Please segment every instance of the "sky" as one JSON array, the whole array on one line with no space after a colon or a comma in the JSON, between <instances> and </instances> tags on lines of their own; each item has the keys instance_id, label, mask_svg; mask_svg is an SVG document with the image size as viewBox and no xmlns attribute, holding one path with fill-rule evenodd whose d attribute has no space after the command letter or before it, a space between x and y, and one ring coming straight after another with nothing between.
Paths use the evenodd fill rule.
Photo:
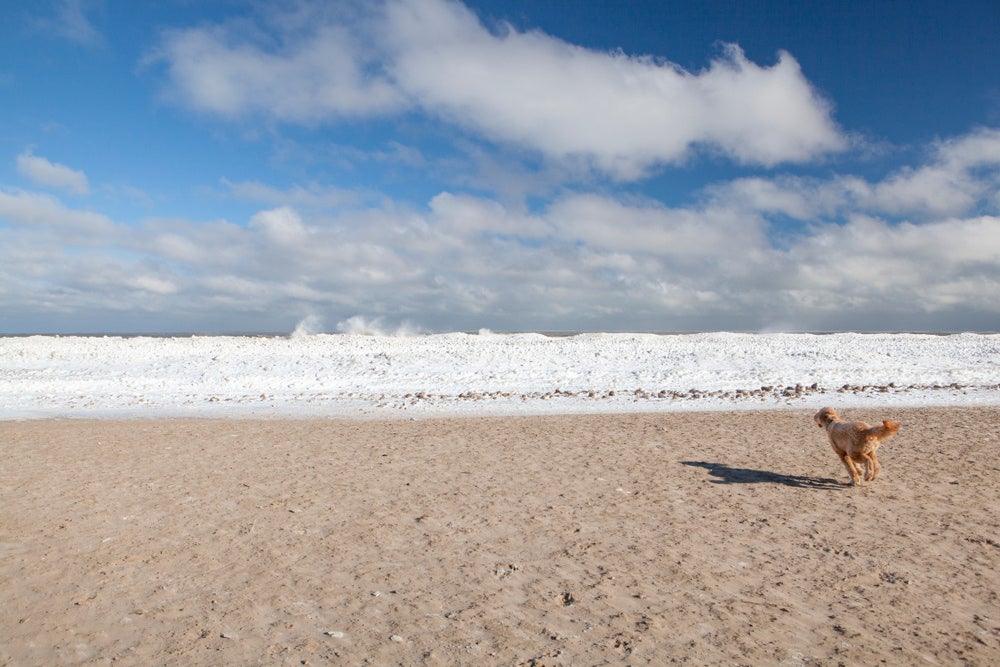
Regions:
<instances>
[{"instance_id":1,"label":"sky","mask_svg":"<svg viewBox=\"0 0 1000 667\"><path fill-rule=\"evenodd\" d=\"M224 333L332 331L999 331L1000 321L1000 4L991 1L688 1L368 0L261 2L229 0L0 0L0 333Z\"/></svg>"}]
</instances>

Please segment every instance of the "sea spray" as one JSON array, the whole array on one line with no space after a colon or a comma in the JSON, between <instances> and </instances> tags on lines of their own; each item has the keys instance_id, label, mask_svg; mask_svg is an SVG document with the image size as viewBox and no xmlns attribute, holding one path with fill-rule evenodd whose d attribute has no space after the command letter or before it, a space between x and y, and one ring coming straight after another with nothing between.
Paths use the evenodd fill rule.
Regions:
<instances>
[{"instance_id":1,"label":"sea spray","mask_svg":"<svg viewBox=\"0 0 1000 667\"><path fill-rule=\"evenodd\" d=\"M296 339L311 335L315 335L323 332L323 321L321 317L314 314L310 314L301 320L296 326L290 336L292 339Z\"/></svg>"},{"instance_id":2,"label":"sea spray","mask_svg":"<svg viewBox=\"0 0 1000 667\"><path fill-rule=\"evenodd\" d=\"M337 323L336 330L342 334L361 335L405 337L419 335L424 333L420 327L408 321L403 321L394 330L387 326L382 317L368 318L360 315L356 315Z\"/></svg>"}]
</instances>

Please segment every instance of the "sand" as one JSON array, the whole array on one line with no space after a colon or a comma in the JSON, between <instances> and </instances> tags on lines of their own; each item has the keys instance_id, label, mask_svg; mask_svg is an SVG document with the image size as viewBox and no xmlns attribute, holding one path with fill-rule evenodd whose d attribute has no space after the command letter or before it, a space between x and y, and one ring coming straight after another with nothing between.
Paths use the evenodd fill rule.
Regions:
<instances>
[{"instance_id":1,"label":"sand","mask_svg":"<svg viewBox=\"0 0 1000 667\"><path fill-rule=\"evenodd\" d=\"M815 665L996 664L1000 661L1000 411L993 409L846 410L857 420L890 417L904 422L900 436L881 447L882 478L854 489L807 411L373 421L272 420L0 421L0 595L0 663L15 665L300 665L454 665L749 664Z\"/></svg>"}]
</instances>

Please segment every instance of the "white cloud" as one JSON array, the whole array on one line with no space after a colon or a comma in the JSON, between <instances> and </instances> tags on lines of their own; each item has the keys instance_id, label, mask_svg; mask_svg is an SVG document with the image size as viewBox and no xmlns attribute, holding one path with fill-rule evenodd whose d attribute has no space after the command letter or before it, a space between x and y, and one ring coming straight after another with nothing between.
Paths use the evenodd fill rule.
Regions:
<instances>
[{"instance_id":1,"label":"white cloud","mask_svg":"<svg viewBox=\"0 0 1000 667\"><path fill-rule=\"evenodd\" d=\"M391 0L387 3L359 5L355 15L329 15L318 7L292 21L274 14L265 17L267 38L237 23L166 32L156 59L165 62L173 96L194 109L231 117L258 114L283 121L303 123L335 122L343 118L391 114L417 109L444 119L490 141L535 151L552 161L588 165L619 180L635 180L657 165L682 161L700 146L741 163L767 165L806 161L846 147L846 141L831 118L829 106L811 86L792 55L782 52L774 65L765 68L750 61L732 44L702 72L691 72L652 57L585 49L537 31L520 32L509 26L491 33L465 5L445 0Z\"/></svg>"},{"instance_id":2,"label":"white cloud","mask_svg":"<svg viewBox=\"0 0 1000 667\"><path fill-rule=\"evenodd\" d=\"M398 84L426 108L493 141L514 143L557 160L585 160L618 179L631 180L658 164L682 161L700 144L744 163L771 165L785 161L804 161L846 145L830 118L827 105L813 92L792 56L783 53L775 65L766 69L748 61L738 47L731 46L703 72L692 73L652 58L588 50L537 32L520 33L511 28L498 35L488 31L462 5L431 2L391 3L389 30L396 53L390 69Z\"/></svg>"},{"instance_id":3,"label":"white cloud","mask_svg":"<svg viewBox=\"0 0 1000 667\"><path fill-rule=\"evenodd\" d=\"M755 177L737 179L721 184L710 186L707 191L713 200L738 209L770 214L779 214L802 220L815 216L821 211L834 210L840 206L844 196L842 192L836 193L832 201L827 197L816 198L822 187L817 182L794 178L778 178L772 179Z\"/></svg>"},{"instance_id":4,"label":"white cloud","mask_svg":"<svg viewBox=\"0 0 1000 667\"><path fill-rule=\"evenodd\" d=\"M798 268L794 276L802 292L816 296L826 294L826 309L886 308L891 311L934 312L960 305L984 310L1000 317L1000 305L994 296L1000 292L1000 217L986 216L967 219L952 219L921 225L906 223L894 225L866 216L855 216L845 225L824 225L789 251L789 259Z\"/></svg>"},{"instance_id":5,"label":"white cloud","mask_svg":"<svg viewBox=\"0 0 1000 667\"><path fill-rule=\"evenodd\" d=\"M337 208L351 204L358 204L364 199L371 196L360 192L341 188L320 185L316 183L310 183L304 186L296 185L283 189L278 188L255 181L232 182L224 178L220 181L235 198L276 206L289 206L313 209L324 209Z\"/></svg>"},{"instance_id":6,"label":"white cloud","mask_svg":"<svg viewBox=\"0 0 1000 667\"><path fill-rule=\"evenodd\" d=\"M905 169L876 185L869 194L871 206L891 214L903 214L917 211L938 215L956 214L969 209L979 200L983 193L982 185L966 171L953 165L935 165L915 170Z\"/></svg>"},{"instance_id":7,"label":"white cloud","mask_svg":"<svg viewBox=\"0 0 1000 667\"><path fill-rule=\"evenodd\" d=\"M651 254L683 265L694 265L713 257L735 258L739 255L753 253L765 244L762 219L730 210L713 208L703 209L671 209L655 204L629 204L613 199L592 195L578 195L559 201L550 210L548 216L564 240L571 243L582 243L606 251Z\"/></svg>"},{"instance_id":8,"label":"white cloud","mask_svg":"<svg viewBox=\"0 0 1000 667\"><path fill-rule=\"evenodd\" d=\"M98 311L162 313L162 327L171 327L176 318L201 319L214 331L239 324L260 330L289 330L306 313L320 314L333 322L360 312L392 322L411 320L431 329L527 328L764 328L777 321L808 329L841 328L923 329L994 328L1000 314L1000 209L987 210L999 191L993 154L975 141L992 135L981 131L935 144L926 162L871 182L856 176L803 179L787 177L742 179L719 185L690 205L677 207L634 197L568 192L536 210L462 193L441 192L418 209L390 201L346 207L333 200L323 208L324 190L249 184L260 200L301 197L302 205L268 205L242 221L153 219L134 226L122 225L99 213L77 209L47 194L0 188L0 310L7 313L46 312L78 320ZM963 176L979 199L955 204L957 214L940 215L927 203L915 220L895 220L877 194L883 186L931 168ZM784 215L804 221L775 241L769 221ZM906 210L919 210L919 199L913 194Z\"/></svg>"},{"instance_id":9,"label":"white cloud","mask_svg":"<svg viewBox=\"0 0 1000 667\"><path fill-rule=\"evenodd\" d=\"M270 51L229 26L168 31L155 58L167 63L173 91L185 103L195 109L232 117L260 113L285 121L310 123L325 120L382 113L398 109L404 104L399 92L382 77L370 75L363 50L347 27L336 25L317 26L305 33L279 37L279 45Z\"/></svg>"},{"instance_id":10,"label":"white cloud","mask_svg":"<svg viewBox=\"0 0 1000 667\"><path fill-rule=\"evenodd\" d=\"M981 128L966 135L936 142L928 164L916 169L904 168L873 187L869 194L871 207L891 214L918 213L934 216L961 215L995 191L1000 183L1000 129Z\"/></svg>"},{"instance_id":11,"label":"white cloud","mask_svg":"<svg viewBox=\"0 0 1000 667\"><path fill-rule=\"evenodd\" d=\"M826 179L783 176L742 178L708 187L707 194L718 204L770 214L779 214L806 221L843 216L852 212L929 220L967 215L982 206L988 211L1000 210L1000 129L979 129L966 135L935 143L923 164L914 167L904 166L880 180L870 182L856 176L838 175Z\"/></svg>"},{"instance_id":12,"label":"white cloud","mask_svg":"<svg viewBox=\"0 0 1000 667\"><path fill-rule=\"evenodd\" d=\"M434 197L429 204L432 215L430 219L436 230L444 232L456 238L465 239L484 234L491 234L537 238L547 236L551 231L544 222L508 209L498 202L467 195L459 195L445 192Z\"/></svg>"},{"instance_id":13,"label":"white cloud","mask_svg":"<svg viewBox=\"0 0 1000 667\"><path fill-rule=\"evenodd\" d=\"M121 234L116 243L125 247L132 252L148 254L181 265L195 266L206 272L224 271L239 267L248 256L249 236L245 227L223 220L200 222L193 222L181 219L149 219L129 234Z\"/></svg>"},{"instance_id":14,"label":"white cloud","mask_svg":"<svg viewBox=\"0 0 1000 667\"><path fill-rule=\"evenodd\" d=\"M250 229L260 229L272 243L284 246L302 247L309 243L309 232L305 226L301 217L294 209L287 207L262 211L253 216L250 220Z\"/></svg>"},{"instance_id":15,"label":"white cloud","mask_svg":"<svg viewBox=\"0 0 1000 667\"><path fill-rule=\"evenodd\" d=\"M55 12L53 16L39 19L35 22L37 26L58 36L84 46L98 46L104 43L103 35L95 28L87 17L83 0L60 0L54 5Z\"/></svg>"},{"instance_id":16,"label":"white cloud","mask_svg":"<svg viewBox=\"0 0 1000 667\"><path fill-rule=\"evenodd\" d=\"M0 190L0 219L15 225L28 226L61 234L70 239L100 238L116 229L115 223L109 218L101 214L87 211L80 211L68 208L57 199L48 195L17 190Z\"/></svg>"},{"instance_id":17,"label":"white cloud","mask_svg":"<svg viewBox=\"0 0 1000 667\"><path fill-rule=\"evenodd\" d=\"M828 105L814 92L791 54L781 53L775 66L762 67L750 62L737 46L731 45L703 72L688 72L671 63L648 57L596 51L576 46L540 32L519 32L508 25L500 32L489 32L472 12L461 4L428 0L389 2L385 49L391 54L388 67L397 84L422 106L493 140L518 144L557 159L587 159L616 178L633 179L655 164L681 161L700 143L742 162L769 165L785 161L803 161L847 146L831 118Z\"/></svg>"},{"instance_id":18,"label":"white cloud","mask_svg":"<svg viewBox=\"0 0 1000 667\"><path fill-rule=\"evenodd\" d=\"M1000 128L979 128L965 135L937 142L935 149L939 161L951 165L956 169L972 169L983 166L1000 166Z\"/></svg>"},{"instance_id":19,"label":"white cloud","mask_svg":"<svg viewBox=\"0 0 1000 667\"><path fill-rule=\"evenodd\" d=\"M136 289L156 294L173 294L178 291L178 287L173 281L163 279L153 275L138 275L126 281L126 284Z\"/></svg>"},{"instance_id":20,"label":"white cloud","mask_svg":"<svg viewBox=\"0 0 1000 667\"><path fill-rule=\"evenodd\" d=\"M32 151L28 149L17 157L17 167L19 172L36 184L68 191L83 196L90 194L89 182L84 172L72 169L64 165L52 162L40 156L33 155Z\"/></svg>"}]
</instances>

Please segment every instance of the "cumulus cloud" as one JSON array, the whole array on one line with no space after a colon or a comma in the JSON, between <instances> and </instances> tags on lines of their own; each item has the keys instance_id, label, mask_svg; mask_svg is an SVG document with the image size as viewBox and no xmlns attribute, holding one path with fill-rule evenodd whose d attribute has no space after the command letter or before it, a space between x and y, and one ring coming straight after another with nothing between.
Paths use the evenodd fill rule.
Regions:
<instances>
[{"instance_id":1,"label":"cumulus cloud","mask_svg":"<svg viewBox=\"0 0 1000 667\"><path fill-rule=\"evenodd\" d=\"M370 73L376 64L367 62L366 51L347 26L335 25L312 26L304 32L276 35L276 45L253 33L243 34L238 26L225 25L168 31L153 59L166 63L173 91L181 101L195 109L230 117L261 114L284 121L310 123L383 113L400 109L404 103L400 92L383 77Z\"/></svg>"},{"instance_id":2,"label":"cumulus cloud","mask_svg":"<svg viewBox=\"0 0 1000 667\"><path fill-rule=\"evenodd\" d=\"M888 213L920 213L934 215L960 215L995 192L1000 182L1000 129L981 128L963 136L936 142L932 148L929 163L917 168L905 168L874 186L871 195L872 203Z\"/></svg>"},{"instance_id":3,"label":"cumulus cloud","mask_svg":"<svg viewBox=\"0 0 1000 667\"><path fill-rule=\"evenodd\" d=\"M741 230L735 213L719 231L709 229L726 215L713 210L670 210L654 204L632 204L608 197L580 196L565 199L530 217L489 201L439 199L434 210L406 217L384 214L367 229L344 224L345 234L291 210L262 210L246 228L219 221L193 225L204 238L227 239L226 258L199 251L198 240L169 238L149 228L102 236L93 246L60 246L22 234L0 251L3 267L28 283L6 289L6 303L32 293L43 297L50 306L79 311L82 303L129 304L139 310L162 309L173 318L199 312L229 323L248 313L268 313L257 328L288 329L307 309L342 318L359 312L396 321L411 320L431 328L521 327L594 328L755 328L793 314L804 327L847 321L891 329L903 313L926 328L947 328L949 309L960 306L1000 316L994 296L1000 287L1000 218L992 216L949 220L923 225L896 225L861 215L844 224L823 224L783 250L768 243L759 220ZM508 219L539 236L514 238L496 234ZM470 212L479 219L475 224L463 224Z\"/></svg>"},{"instance_id":4,"label":"cumulus cloud","mask_svg":"<svg viewBox=\"0 0 1000 667\"><path fill-rule=\"evenodd\" d=\"M91 238L98 240L119 228L109 217L98 213L71 209L54 197L49 195L18 190L8 190L0 189L0 220L16 226L23 226L61 234L73 240Z\"/></svg>"},{"instance_id":5,"label":"cumulus cloud","mask_svg":"<svg viewBox=\"0 0 1000 667\"><path fill-rule=\"evenodd\" d=\"M761 218L748 218L741 212L719 208L673 209L652 203L632 204L597 195L576 195L558 201L550 208L548 217L563 239L571 243L581 243L606 251L651 254L677 263L698 264L711 257L734 255L733 248L739 247L741 253L752 253L766 242Z\"/></svg>"},{"instance_id":6,"label":"cumulus cloud","mask_svg":"<svg viewBox=\"0 0 1000 667\"><path fill-rule=\"evenodd\" d=\"M384 201L323 209L307 197L303 206L266 204L243 221L151 219L134 226L121 225L101 214L75 208L48 194L0 188L0 312L57 312L76 319L101 308L118 312L168 313L171 321L183 317L262 330L288 330L308 312L336 323L359 313L387 322L414 321L429 329L530 328L758 329L780 324L805 329L922 329L989 328L1000 316L1000 211L996 204L998 158L989 148L993 133L985 130L935 143L923 162L872 181L848 175L808 179L787 177L741 179L718 185L686 205L673 207L639 197L569 191L533 210L462 192L441 192L419 207ZM942 169L968 180L976 201L958 203L944 216L930 202L919 212L919 197L907 201L914 219L897 219L878 195L879 188L926 169ZM793 233L775 238L775 218L799 219ZM265 194L298 192L256 184Z\"/></svg>"},{"instance_id":7,"label":"cumulus cloud","mask_svg":"<svg viewBox=\"0 0 1000 667\"><path fill-rule=\"evenodd\" d=\"M935 313L961 305L1000 315L994 294L1000 293L1000 216L984 216L967 219L952 219L921 225L906 223L897 226L869 216L855 216L846 225L824 225L790 251L789 256L796 265L795 278L800 290L813 298L825 292L836 305L852 307L886 308L896 312L911 310L920 313Z\"/></svg>"},{"instance_id":8,"label":"cumulus cloud","mask_svg":"<svg viewBox=\"0 0 1000 667\"><path fill-rule=\"evenodd\" d=\"M768 214L779 214L805 221L817 218L835 218L854 212L901 218L911 217L926 220L966 215L980 207L987 211L1000 209L997 195L1000 190L1000 129L982 128L962 136L936 142L930 149L925 163L901 168L880 180L868 181L852 175L836 175L827 179L786 176L742 178L708 187L707 193L718 203Z\"/></svg>"},{"instance_id":9,"label":"cumulus cloud","mask_svg":"<svg viewBox=\"0 0 1000 667\"><path fill-rule=\"evenodd\" d=\"M84 196L90 193L89 182L84 172L72 169L64 165L51 162L43 157L34 155L30 148L17 156L17 167L19 172L37 184L67 191Z\"/></svg>"},{"instance_id":10,"label":"cumulus cloud","mask_svg":"<svg viewBox=\"0 0 1000 667\"><path fill-rule=\"evenodd\" d=\"M308 242L309 233L297 211L288 207L284 207L277 209L262 211L254 215L250 220L250 229L260 229L270 241L278 245L293 246L301 246Z\"/></svg>"},{"instance_id":11,"label":"cumulus cloud","mask_svg":"<svg viewBox=\"0 0 1000 667\"><path fill-rule=\"evenodd\" d=\"M741 163L771 166L784 162L802 162L846 147L846 141L831 117L830 105L812 88L792 54L782 52L771 67L750 62L737 45L729 45L701 72L691 72L654 57L586 49L538 31L521 32L508 25L490 32L465 5L447 0L390 0L353 13L337 15L316 8L311 21L264 18L263 34L236 23L166 32L155 59L166 65L171 94L180 102L198 110L229 117L257 114L287 122L311 123L421 111L445 120L483 139L535 151L552 161L588 165L619 180L637 179L658 165L683 161L701 146Z\"/></svg>"},{"instance_id":12,"label":"cumulus cloud","mask_svg":"<svg viewBox=\"0 0 1000 667\"><path fill-rule=\"evenodd\" d=\"M939 161L950 166L955 169L972 169L982 166L1000 166L1000 129L983 127L968 134L939 141L934 145L934 153Z\"/></svg>"},{"instance_id":13,"label":"cumulus cloud","mask_svg":"<svg viewBox=\"0 0 1000 667\"><path fill-rule=\"evenodd\" d=\"M396 54L389 68L398 84L425 107L496 141L511 141L558 159L582 158L591 160L603 171L623 179L635 178L652 165L683 160L695 145L705 144L741 162L769 165L784 161L802 161L845 146L824 101L813 91L793 57L783 52L775 65L767 69L748 61L738 46L730 45L704 72L692 73L652 57L600 52L572 45L540 32L519 32L508 26L499 34L488 31L473 13L460 4L429 0L389 3L387 35Z\"/></svg>"},{"instance_id":14,"label":"cumulus cloud","mask_svg":"<svg viewBox=\"0 0 1000 667\"><path fill-rule=\"evenodd\" d=\"M981 185L963 169L954 169L952 165L936 165L915 170L905 169L873 187L866 195L872 206L891 214L902 214L918 211L938 215L945 215L966 210L978 200L982 193Z\"/></svg>"}]
</instances>

